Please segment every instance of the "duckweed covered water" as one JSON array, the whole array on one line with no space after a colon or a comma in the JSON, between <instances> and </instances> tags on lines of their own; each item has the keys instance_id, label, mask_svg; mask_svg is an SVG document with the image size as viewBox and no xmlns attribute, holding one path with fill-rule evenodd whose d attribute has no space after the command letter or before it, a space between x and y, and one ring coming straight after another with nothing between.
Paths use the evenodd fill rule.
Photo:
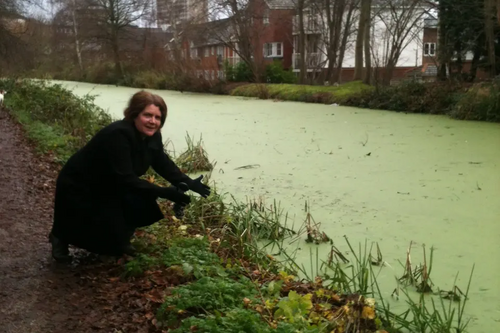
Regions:
<instances>
[{"instance_id":1,"label":"duckweed covered water","mask_svg":"<svg viewBox=\"0 0 500 333\"><path fill-rule=\"evenodd\" d=\"M233 97L163 91L155 91L165 98L169 108L167 122L162 131L164 138L172 140L178 153L184 150L186 131L196 140L201 134L210 159L218 162L212 175L220 191L232 193L238 199L264 197L271 205L273 199L278 200L298 226L305 216L304 203L308 200L314 217L342 251L348 251L343 236L347 235L352 244L378 242L388 267L384 268L380 276L381 286L388 299L396 285L394 276L402 276L403 270L398 261L404 263L407 246L413 241L412 259L415 264L423 262L421 244L435 247L434 265L431 277L436 286L448 290L452 289L455 276L459 272L458 286L465 291L472 264L476 265L466 312L473 320L469 328L470 332L500 332L500 124L459 121L440 116L420 115L302 103L266 101ZM121 117L127 101L137 89L72 82L65 82L77 95L100 94L96 102L117 118ZM309 266L309 245L302 241L299 261ZM321 245L320 257L326 259L330 245ZM404 297L390 305L403 309Z\"/></svg>"}]
</instances>

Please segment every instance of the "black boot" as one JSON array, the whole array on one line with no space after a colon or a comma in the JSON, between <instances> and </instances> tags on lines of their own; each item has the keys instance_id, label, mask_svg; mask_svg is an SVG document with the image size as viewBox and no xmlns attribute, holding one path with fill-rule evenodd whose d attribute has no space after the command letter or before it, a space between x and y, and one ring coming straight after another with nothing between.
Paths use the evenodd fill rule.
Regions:
<instances>
[{"instance_id":1,"label":"black boot","mask_svg":"<svg viewBox=\"0 0 500 333\"><path fill-rule=\"evenodd\" d=\"M51 233L49 235L49 242L51 243L52 247L52 257L58 262L63 263L67 263L71 262L72 258L69 254L68 244L62 241L57 238Z\"/></svg>"}]
</instances>

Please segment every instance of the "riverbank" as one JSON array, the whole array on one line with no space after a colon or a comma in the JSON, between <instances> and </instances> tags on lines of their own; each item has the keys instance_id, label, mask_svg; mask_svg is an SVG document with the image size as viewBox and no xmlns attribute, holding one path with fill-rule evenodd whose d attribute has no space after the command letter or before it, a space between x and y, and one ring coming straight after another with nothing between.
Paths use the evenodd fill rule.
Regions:
<instances>
[{"instance_id":1,"label":"riverbank","mask_svg":"<svg viewBox=\"0 0 500 333\"><path fill-rule=\"evenodd\" d=\"M249 325L259 328L264 332L274 325L279 325L284 333L292 320L284 313L282 319L278 309L294 312L294 307L303 308L294 322L306 325L311 332L320 332L331 324L339 328L359 321L367 325L365 331L393 327L416 329L417 322L395 321L380 301L376 304L377 312L373 311L372 300L360 302L378 295L374 285L368 284L365 278L374 277L374 269L367 258L372 252L350 250L349 259L354 271L346 274L343 270L348 266L337 256L332 255L329 280L321 274L326 267L318 264L311 268L295 267L283 252L278 260L258 250L257 241L275 242L275 247L279 248L287 238L306 238L306 234L291 235L279 225L279 209L270 210L257 201L250 205L236 202L228 205L217 192L206 201L193 198L193 205L189 208L183 222L170 218L138 233L137 244L145 254L127 262L118 263L103 276L116 282L111 288L128 286L130 293L124 294L125 299L132 294L147 306L138 310L147 319L134 318L152 327L167 325L178 325L181 318L193 326L202 327L202 332L232 332L231 327ZM213 293L230 294L232 299L222 299L209 303L186 304L179 301L180 297L207 300L202 291L206 289ZM61 124L66 124L65 117L50 126L56 128ZM346 303L353 299L354 295L365 296L354 303ZM208 317L200 317L201 309L208 309ZM169 204L162 203L165 212L169 217ZM428 313L419 315L429 316L435 313L430 308ZM129 277L123 280L116 280L122 274ZM32 99L30 95L18 96L22 99ZM53 101L47 100L43 105L50 106ZM305 276L305 280L296 278L297 274ZM315 279L315 275L323 276L322 281ZM40 96L58 96L48 93ZM290 329L296 330L297 326L292 324ZM237 293L240 289L244 291L244 295ZM225 314L220 319L217 313ZM175 284L176 288L166 287ZM115 298L113 304L120 302ZM37 105L43 112L43 106ZM338 317L338 321L329 320ZM374 329L370 323L376 323ZM98 114L102 109L96 108ZM84 119L95 119L91 116ZM318 232L311 235L322 235Z\"/></svg>"},{"instance_id":2,"label":"riverbank","mask_svg":"<svg viewBox=\"0 0 500 333\"><path fill-rule=\"evenodd\" d=\"M243 82L212 81L188 76L174 77L170 75L149 71L142 71L119 80L114 79L114 75L105 75L106 72L81 78L72 77L68 78L57 76L58 81L68 79L84 82L107 84L137 88L174 90L249 97L253 98L328 104L337 104L362 108L410 113L433 114L447 115L454 119L494 122L500 122L500 86L498 81L478 83L474 85L456 82L441 82L429 83L410 81L406 81L390 86L369 86L356 81L343 84L339 86L321 86L290 84L258 84Z\"/></svg>"}]
</instances>

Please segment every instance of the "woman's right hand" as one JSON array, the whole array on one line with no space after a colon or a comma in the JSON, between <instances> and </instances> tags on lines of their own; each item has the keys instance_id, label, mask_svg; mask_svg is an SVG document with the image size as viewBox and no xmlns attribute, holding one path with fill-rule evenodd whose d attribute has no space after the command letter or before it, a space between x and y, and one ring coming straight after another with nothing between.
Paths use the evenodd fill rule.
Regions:
<instances>
[{"instance_id":1,"label":"woman's right hand","mask_svg":"<svg viewBox=\"0 0 500 333\"><path fill-rule=\"evenodd\" d=\"M165 198L178 204L184 206L188 205L191 201L190 197L179 190L175 187L174 186L170 186L163 189L163 192L161 197Z\"/></svg>"}]
</instances>

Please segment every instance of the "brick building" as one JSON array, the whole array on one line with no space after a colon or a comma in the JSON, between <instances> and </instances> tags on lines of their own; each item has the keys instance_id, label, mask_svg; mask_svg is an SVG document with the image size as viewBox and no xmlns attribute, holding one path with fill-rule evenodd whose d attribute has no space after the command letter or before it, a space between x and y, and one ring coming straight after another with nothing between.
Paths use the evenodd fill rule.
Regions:
<instances>
[{"instance_id":1,"label":"brick building","mask_svg":"<svg viewBox=\"0 0 500 333\"><path fill-rule=\"evenodd\" d=\"M249 6L233 17L188 26L179 34L182 38L182 55L185 60L190 59L190 64L197 74L209 80L224 77L224 63L234 66L243 61L242 58L241 43L248 41L252 52L252 60L258 68L263 69L265 65L279 59L284 68L291 68L293 51L292 24L294 13L294 0L255 0ZM247 31L248 35L244 36L237 31ZM166 47L172 52L172 43ZM245 41L239 40L244 37Z\"/></svg>"}]
</instances>

